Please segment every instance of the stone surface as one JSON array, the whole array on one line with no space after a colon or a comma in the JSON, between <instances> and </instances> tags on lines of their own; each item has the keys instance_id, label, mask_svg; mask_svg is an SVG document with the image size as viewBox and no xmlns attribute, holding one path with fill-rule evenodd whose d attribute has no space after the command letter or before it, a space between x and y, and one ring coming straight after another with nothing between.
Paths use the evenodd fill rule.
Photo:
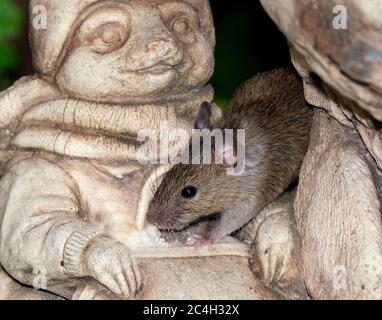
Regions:
<instances>
[{"instance_id":1,"label":"stone surface","mask_svg":"<svg viewBox=\"0 0 382 320\"><path fill-rule=\"evenodd\" d=\"M318 299L381 299L381 219L380 214L382 154L381 150L380 123L382 119L381 96L381 56L380 32L381 23L378 18L382 10L381 2L375 1L344 0L336 10L337 1L299 0L261 0L265 9L290 42L292 62L304 81L305 98L315 109L315 120L312 129L309 151L303 165L295 204L296 220L302 243L302 254L305 282L310 295ZM334 27L341 13L345 29Z\"/></svg>"},{"instance_id":2,"label":"stone surface","mask_svg":"<svg viewBox=\"0 0 382 320\"><path fill-rule=\"evenodd\" d=\"M381 267L382 251L382 227L380 215L380 191L375 188L379 184L376 166L372 159L365 158L366 151L356 131L340 125L336 120L331 118L323 111L316 111L312 131L311 144L300 175L300 182L295 204L297 225L302 241L302 255L304 267L304 277L309 292L313 297L321 299L382 299L382 271Z\"/></svg>"},{"instance_id":3,"label":"stone surface","mask_svg":"<svg viewBox=\"0 0 382 320\"><path fill-rule=\"evenodd\" d=\"M346 0L340 3L346 8L347 20L347 29L339 29L333 27L334 18L339 14L332 13L338 2L333 0L326 1L312 0L305 1L301 0L260 0L267 12L287 37L294 49L304 57L312 72L316 73L324 82L345 97L357 103L358 107L366 111L375 119L382 120L381 87L381 70L382 48L379 40L381 23L376 17L381 15L382 9L381 3L377 1L368 1Z\"/></svg>"},{"instance_id":4,"label":"stone surface","mask_svg":"<svg viewBox=\"0 0 382 320\"><path fill-rule=\"evenodd\" d=\"M134 299L156 300L160 299L171 300L178 300L187 299L196 300L201 299L212 300L238 299L265 300L284 299L282 295L267 287L255 277L248 267L248 260L250 251L248 246L235 242L230 241L226 243L216 245L210 248L171 247L167 248L146 249L136 254L136 258L144 275L145 288ZM119 298L93 280L86 280L82 279L55 285L50 289L61 296L71 299L87 300L108 299L114 299Z\"/></svg>"}]
</instances>

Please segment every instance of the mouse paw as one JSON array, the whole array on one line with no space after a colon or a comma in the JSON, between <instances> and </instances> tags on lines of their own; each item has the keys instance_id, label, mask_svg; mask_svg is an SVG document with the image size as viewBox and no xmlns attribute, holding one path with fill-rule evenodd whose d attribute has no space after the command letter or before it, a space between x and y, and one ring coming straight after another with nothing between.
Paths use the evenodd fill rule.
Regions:
<instances>
[{"instance_id":1,"label":"mouse paw","mask_svg":"<svg viewBox=\"0 0 382 320\"><path fill-rule=\"evenodd\" d=\"M201 240L205 238L200 235L194 234L196 235L193 235L187 239L186 244L189 246L196 246L200 241Z\"/></svg>"},{"instance_id":2,"label":"mouse paw","mask_svg":"<svg viewBox=\"0 0 382 320\"><path fill-rule=\"evenodd\" d=\"M208 235L209 236L204 236L196 234L195 234L187 240L187 245L196 247L205 246L212 246L215 242L215 240L211 237Z\"/></svg>"}]
</instances>

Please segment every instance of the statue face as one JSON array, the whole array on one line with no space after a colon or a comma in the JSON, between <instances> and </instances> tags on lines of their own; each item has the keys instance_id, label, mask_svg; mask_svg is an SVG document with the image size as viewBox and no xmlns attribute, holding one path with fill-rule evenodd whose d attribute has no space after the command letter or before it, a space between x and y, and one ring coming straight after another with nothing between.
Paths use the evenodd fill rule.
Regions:
<instances>
[{"instance_id":1,"label":"statue face","mask_svg":"<svg viewBox=\"0 0 382 320\"><path fill-rule=\"evenodd\" d=\"M213 46L202 32L200 17L196 9L189 3L181 1L159 1L138 0L129 2L111 1L103 1L93 6L84 13L85 17L75 33L75 37L62 65L58 71L56 77L58 85L63 92L73 97L100 102L119 103L136 99L156 99L162 96L177 96L206 84L213 72L214 67Z\"/></svg>"}]
</instances>

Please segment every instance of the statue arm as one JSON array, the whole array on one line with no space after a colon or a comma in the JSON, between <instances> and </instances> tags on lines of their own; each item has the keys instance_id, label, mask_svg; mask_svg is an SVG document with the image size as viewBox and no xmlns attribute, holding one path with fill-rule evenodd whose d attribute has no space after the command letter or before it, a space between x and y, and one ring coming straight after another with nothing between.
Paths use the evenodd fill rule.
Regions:
<instances>
[{"instance_id":1,"label":"statue arm","mask_svg":"<svg viewBox=\"0 0 382 320\"><path fill-rule=\"evenodd\" d=\"M71 277L83 277L90 276L123 298L128 298L134 295L141 287L142 279L137 263L126 246L87 221L85 212L81 210L77 186L65 172L57 166L43 159L31 159L20 162L10 169L0 182L0 262L9 274L19 281L25 284L33 285L36 272L44 272L47 281L62 280Z\"/></svg>"},{"instance_id":2,"label":"statue arm","mask_svg":"<svg viewBox=\"0 0 382 320\"><path fill-rule=\"evenodd\" d=\"M65 173L58 167L42 159L29 159L16 164L3 178L0 185L0 219L1 223L0 236L0 261L9 274L21 282L29 285L33 284L34 269L43 267L48 280L62 279L71 276L81 276L80 265L81 254L88 242L102 232L81 218L81 213L75 185Z\"/></svg>"},{"instance_id":3,"label":"statue arm","mask_svg":"<svg viewBox=\"0 0 382 320\"><path fill-rule=\"evenodd\" d=\"M58 89L53 85L44 80L40 79L37 75L32 76L27 76L20 79L9 88L7 90L0 92L0 128L5 128L16 122L18 118L31 107L39 103L59 98L61 95Z\"/></svg>"}]
</instances>

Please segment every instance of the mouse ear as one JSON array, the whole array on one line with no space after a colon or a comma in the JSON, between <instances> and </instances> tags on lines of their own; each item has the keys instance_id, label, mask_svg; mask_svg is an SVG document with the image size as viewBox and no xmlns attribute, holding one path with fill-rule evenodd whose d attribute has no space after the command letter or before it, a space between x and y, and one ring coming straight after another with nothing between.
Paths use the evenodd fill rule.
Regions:
<instances>
[{"instance_id":1,"label":"mouse ear","mask_svg":"<svg viewBox=\"0 0 382 320\"><path fill-rule=\"evenodd\" d=\"M200 107L196 120L195 125L195 129L203 130L204 129L211 129L211 113L212 115L211 107L211 103L207 102L203 102Z\"/></svg>"},{"instance_id":2,"label":"mouse ear","mask_svg":"<svg viewBox=\"0 0 382 320\"><path fill-rule=\"evenodd\" d=\"M223 165L227 167L235 167L237 163L237 152L235 147L233 146L225 146L223 154L222 153L223 159Z\"/></svg>"},{"instance_id":3,"label":"mouse ear","mask_svg":"<svg viewBox=\"0 0 382 320\"><path fill-rule=\"evenodd\" d=\"M217 157L216 161L218 162L216 163L222 164L226 167L235 167L237 163L237 149L233 141L230 141L230 139L226 139L225 143L223 145L219 146L215 146L215 150Z\"/></svg>"}]
</instances>

